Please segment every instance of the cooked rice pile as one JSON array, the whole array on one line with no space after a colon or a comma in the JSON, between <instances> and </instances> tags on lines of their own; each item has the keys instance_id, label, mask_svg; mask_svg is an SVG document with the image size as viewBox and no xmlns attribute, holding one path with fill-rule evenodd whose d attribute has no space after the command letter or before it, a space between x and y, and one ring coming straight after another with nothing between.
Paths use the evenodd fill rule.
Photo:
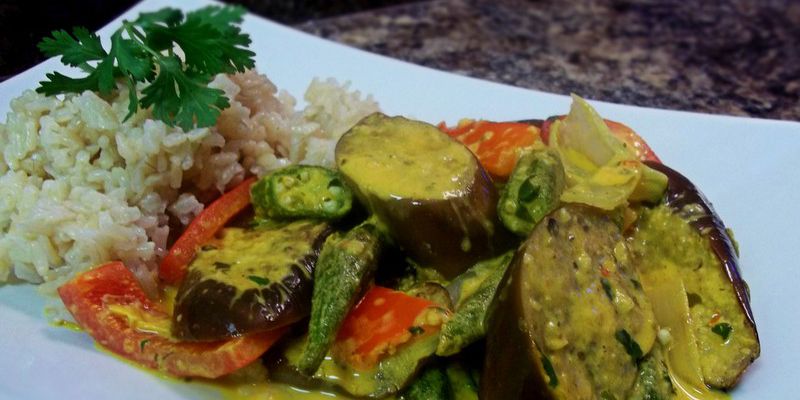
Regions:
<instances>
[{"instance_id":1,"label":"cooked rice pile","mask_svg":"<svg viewBox=\"0 0 800 400\"><path fill-rule=\"evenodd\" d=\"M29 90L13 101L6 122L0 127L0 283L15 278L40 284L43 292L52 294L56 287L80 271L110 260L123 260L146 284L155 282L156 265L166 248L170 218L185 225L204 208L198 198L208 198L208 192L219 193L241 181L247 173L260 175L285 165L299 163L332 166L334 144L346 130L364 116L379 109L376 102L332 80L312 82L304 95L308 106L296 112L296 100L289 93L281 92L263 75L251 71L233 76L219 75L210 85L225 90L232 107L224 110L216 126L186 132L152 119L149 110L141 111L125 122L128 95L123 87L109 102L91 92L59 98L44 96Z\"/></svg>"}]
</instances>

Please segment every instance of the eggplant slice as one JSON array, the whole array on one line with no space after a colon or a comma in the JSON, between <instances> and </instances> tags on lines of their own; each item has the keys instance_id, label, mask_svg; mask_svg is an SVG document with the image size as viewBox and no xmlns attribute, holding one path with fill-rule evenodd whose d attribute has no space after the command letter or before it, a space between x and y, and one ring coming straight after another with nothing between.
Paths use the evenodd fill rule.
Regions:
<instances>
[{"instance_id":1,"label":"eggplant slice","mask_svg":"<svg viewBox=\"0 0 800 400\"><path fill-rule=\"evenodd\" d=\"M527 241L521 246L501 282L492 306L481 386L481 399L582 399L605 398L626 399L633 391L639 372L638 363L652 349L656 335L656 327L651 307L640 286L628 247L620 229L608 215L585 206L569 205L558 209L546 217L535 227Z\"/></svg>"},{"instance_id":2,"label":"eggplant slice","mask_svg":"<svg viewBox=\"0 0 800 400\"><path fill-rule=\"evenodd\" d=\"M190 265L187 276L177 292L173 322L173 333L178 339L204 341L235 337L251 332L266 331L286 326L306 317L310 311L313 272L321 246L331 230L327 223L302 220L277 228L225 228L219 238L204 246Z\"/></svg>"},{"instance_id":3,"label":"eggplant slice","mask_svg":"<svg viewBox=\"0 0 800 400\"><path fill-rule=\"evenodd\" d=\"M686 288L692 327L697 343L703 378L706 384L723 389L732 388L743 372L760 354L760 345L751 307L748 288L740 273L737 252L725 226L703 194L685 177L668 167L658 163L648 163L649 166L667 175L669 179L665 205L643 211L633 236L633 247L640 273L655 273L667 263L676 266Z\"/></svg>"},{"instance_id":4,"label":"eggplant slice","mask_svg":"<svg viewBox=\"0 0 800 400\"><path fill-rule=\"evenodd\" d=\"M448 279L452 279L479 260L502 253L513 241L498 220L496 209L498 195L492 180L469 150L433 126L422 122L375 113L362 120L341 138L336 147L336 161L340 172L359 199L379 220L391 238L415 260L425 266L435 268Z\"/></svg>"}]
</instances>

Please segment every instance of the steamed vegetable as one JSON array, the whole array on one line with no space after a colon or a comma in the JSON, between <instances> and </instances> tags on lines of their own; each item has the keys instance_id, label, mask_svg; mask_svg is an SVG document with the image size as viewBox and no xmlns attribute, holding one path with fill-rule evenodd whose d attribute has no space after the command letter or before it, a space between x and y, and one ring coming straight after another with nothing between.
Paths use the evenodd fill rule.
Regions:
<instances>
[{"instance_id":1,"label":"steamed vegetable","mask_svg":"<svg viewBox=\"0 0 800 400\"><path fill-rule=\"evenodd\" d=\"M354 228L343 235L334 235L328 238L320 254L314 274L314 284L311 313L309 324L308 340L298 367L300 371L308 375L313 375L330 349L341 325L350 310L371 283L374 273L377 268L381 247L381 240L376 226L369 221Z\"/></svg>"},{"instance_id":2,"label":"steamed vegetable","mask_svg":"<svg viewBox=\"0 0 800 400\"><path fill-rule=\"evenodd\" d=\"M257 217L272 219L293 219L310 218L330 220L339 219L348 213L352 205L352 193L348 187L344 185L337 172L323 167L302 165L294 165L273 172L265 176L252 186L251 192L252 202Z\"/></svg>"},{"instance_id":3,"label":"steamed vegetable","mask_svg":"<svg viewBox=\"0 0 800 400\"><path fill-rule=\"evenodd\" d=\"M311 306L312 278L319 250L330 230L327 223L301 220L276 228L226 228L220 237L206 244L191 264L186 278L178 290L175 307L173 332L175 336L184 340L216 340L229 337L237 337L246 333L273 330L296 322L308 316Z\"/></svg>"},{"instance_id":4,"label":"steamed vegetable","mask_svg":"<svg viewBox=\"0 0 800 400\"><path fill-rule=\"evenodd\" d=\"M111 35L111 46L109 50L104 49L99 37L84 28L74 28L72 35L63 30L54 31L51 38L44 38L38 48L49 57L61 56L63 64L82 69L88 75L81 78L72 78L57 72L49 73L36 92L52 95L67 93L80 93L89 90L106 95L117 89L118 78L122 80L129 90L128 119L140 108L152 107L153 116L171 126L177 125L187 131L197 127L205 127L214 125L222 110L230 106L223 90L207 87L216 74L241 72L254 67L254 53L246 48L250 43L249 35L241 32L239 27L246 9L236 6L208 6L185 14L180 9L164 8L156 12L142 13L133 21L123 21L122 26ZM136 84L144 84L141 100L137 95Z\"/></svg>"},{"instance_id":5,"label":"steamed vegetable","mask_svg":"<svg viewBox=\"0 0 800 400\"><path fill-rule=\"evenodd\" d=\"M451 400L453 397L453 389L446 373L441 368L433 366L425 369L416 380L409 385L400 396L400 400Z\"/></svg>"},{"instance_id":6,"label":"steamed vegetable","mask_svg":"<svg viewBox=\"0 0 800 400\"><path fill-rule=\"evenodd\" d=\"M504 180L510 175L517 161L524 149L530 147L539 141L539 129L535 126L524 123L479 121L463 120L455 128L447 128L443 123L439 125L440 129L469 148L476 156L483 167L494 177Z\"/></svg>"},{"instance_id":7,"label":"steamed vegetable","mask_svg":"<svg viewBox=\"0 0 800 400\"><path fill-rule=\"evenodd\" d=\"M663 346L657 341L651 352L639 362L639 369L637 379L635 384L628 396L626 400L668 400L675 398L675 389L671 382L669 371L663 355L664 351ZM703 398L703 400L712 400Z\"/></svg>"},{"instance_id":8,"label":"steamed vegetable","mask_svg":"<svg viewBox=\"0 0 800 400\"><path fill-rule=\"evenodd\" d=\"M188 265L194 258L201 246L211 240L228 221L250 205L250 189L256 178L249 178L221 196L206 208L195 218L172 246L159 266L159 277L168 284L179 284L185 277Z\"/></svg>"},{"instance_id":9,"label":"steamed vegetable","mask_svg":"<svg viewBox=\"0 0 800 400\"><path fill-rule=\"evenodd\" d=\"M643 210L633 236L634 249L643 275L653 276L652 281L657 283L674 268L686 289L678 294L688 299L689 309L688 322L696 338L704 382L718 388L731 388L744 371L761 352L750 303L750 295L740 272L736 250L726 228L707 200L689 180L675 171L661 164L651 163L650 166L670 177L665 205ZM670 299L650 299L655 304Z\"/></svg>"},{"instance_id":10,"label":"steamed vegetable","mask_svg":"<svg viewBox=\"0 0 800 400\"><path fill-rule=\"evenodd\" d=\"M626 399L637 379L639 361L650 352L656 337L656 327L649 303L639 285L627 244L619 228L608 215L588 207L571 205L557 209L536 226L527 241L521 246L501 283L493 304L486 346L485 361L481 383L481 397L488 399L574 399L607 398Z\"/></svg>"},{"instance_id":11,"label":"steamed vegetable","mask_svg":"<svg viewBox=\"0 0 800 400\"><path fill-rule=\"evenodd\" d=\"M281 351L269 356L266 362L271 380L309 389L316 389L341 393L359 398L383 398L396 393L409 385L432 356L438 339L434 333L420 336L382 358L373 365L365 368L357 367L332 357L326 357L315 374L310 376L300 373L297 367L302 350L303 337L290 343Z\"/></svg>"},{"instance_id":12,"label":"steamed vegetable","mask_svg":"<svg viewBox=\"0 0 800 400\"><path fill-rule=\"evenodd\" d=\"M438 356L448 356L456 354L467 346L484 337L487 329L486 319L489 306L496 293L499 284L511 260L513 254L509 252L498 257L478 263L451 283L450 289L454 296L455 309L451 316L442 326L437 352Z\"/></svg>"},{"instance_id":13,"label":"steamed vegetable","mask_svg":"<svg viewBox=\"0 0 800 400\"><path fill-rule=\"evenodd\" d=\"M633 153L636 158L643 162L648 161L660 163L661 161L645 140L638 135L633 129L626 125L619 122L603 119L604 122L610 131L616 138L620 139L627 150ZM563 120L566 116L552 117L544 121L541 126L541 135L542 139L545 143L549 143L550 132L550 128L555 120Z\"/></svg>"},{"instance_id":14,"label":"steamed vegetable","mask_svg":"<svg viewBox=\"0 0 800 400\"><path fill-rule=\"evenodd\" d=\"M561 196L562 202L585 204L608 211L627 205L629 201L658 202L666 189L667 179L663 174L648 167L639 160L634 152L612 134L606 124L586 101L577 96L573 96L573 102L570 112L565 119L553 121L549 129L549 145L558 150L566 172L567 185Z\"/></svg>"},{"instance_id":15,"label":"steamed vegetable","mask_svg":"<svg viewBox=\"0 0 800 400\"><path fill-rule=\"evenodd\" d=\"M506 233L497 219L496 210L497 193L490 178L467 149L431 125L398 117L390 117L377 113L366 117L341 138L336 149L336 160L338 168L360 200L373 213L392 239L417 262L436 269L448 279L455 277L477 261L502 252L511 243L505 239Z\"/></svg>"},{"instance_id":16,"label":"steamed vegetable","mask_svg":"<svg viewBox=\"0 0 800 400\"><path fill-rule=\"evenodd\" d=\"M195 343L176 341L170 334L171 317L168 308L151 300L147 297L131 271L120 262L113 262L82 273L58 289L62 301L80 326L101 345L111 351L137 364L175 376L215 378L232 372L256 360L283 334L282 329L222 341Z\"/></svg>"},{"instance_id":17,"label":"steamed vegetable","mask_svg":"<svg viewBox=\"0 0 800 400\"><path fill-rule=\"evenodd\" d=\"M447 312L435 303L376 285L368 291L358 304L348 315L339 331L334 347L312 376L303 375L297 367L302 355L304 338L289 344L278 356L268 360L271 377L276 380L312 388L336 388L352 395L378 398L397 392L408 384L427 360L433 356L437 345L440 326L447 316Z\"/></svg>"},{"instance_id":18,"label":"steamed vegetable","mask_svg":"<svg viewBox=\"0 0 800 400\"><path fill-rule=\"evenodd\" d=\"M421 337L437 336L448 313L439 305L428 300L378 286L373 286L348 315L339 331L332 352L336 359L351 365L355 368L368 369L388 354L393 353L396 348Z\"/></svg>"},{"instance_id":19,"label":"steamed vegetable","mask_svg":"<svg viewBox=\"0 0 800 400\"><path fill-rule=\"evenodd\" d=\"M540 149L530 151L522 155L503 190L497 207L499 216L504 225L512 232L522 236L527 236L536 224L547 214L558 206L565 183L564 170L558 152Z\"/></svg>"},{"instance_id":20,"label":"steamed vegetable","mask_svg":"<svg viewBox=\"0 0 800 400\"><path fill-rule=\"evenodd\" d=\"M700 354L693 328L690 324L691 319L685 286L676 267L667 261L662 260L663 266L656 271L646 270L641 275L643 288L651 301L656 319L661 328L669 332L669 341L664 359L670 380L676 392L686 398L708 400L725 398L707 387L702 372Z\"/></svg>"},{"instance_id":21,"label":"steamed vegetable","mask_svg":"<svg viewBox=\"0 0 800 400\"><path fill-rule=\"evenodd\" d=\"M427 366L411 384L398 396L399 400L478 400L477 385L468 371L457 358L451 358L444 362L440 362Z\"/></svg>"}]
</instances>

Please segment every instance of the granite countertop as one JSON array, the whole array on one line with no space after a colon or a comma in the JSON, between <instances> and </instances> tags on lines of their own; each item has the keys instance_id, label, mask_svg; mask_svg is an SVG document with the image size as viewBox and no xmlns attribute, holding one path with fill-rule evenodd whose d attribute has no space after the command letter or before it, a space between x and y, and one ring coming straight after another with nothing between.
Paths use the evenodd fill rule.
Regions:
<instances>
[{"instance_id":1,"label":"granite countertop","mask_svg":"<svg viewBox=\"0 0 800 400\"><path fill-rule=\"evenodd\" d=\"M330 18L307 21L295 26L304 31L363 49L438 69L528 88L563 94L574 92L593 99L643 106L800 121L800 2L789 0L760 1L756 0L670 0L662 1L628 0L601 1L577 0L566 3L555 0L529 1L434 0L418 2Z\"/></svg>"},{"instance_id":2,"label":"granite countertop","mask_svg":"<svg viewBox=\"0 0 800 400\"><path fill-rule=\"evenodd\" d=\"M793 0L575 0L568 2L553 0L425 0L348 0L334 3L322 0L224 0L243 5L253 12L329 39L377 53L442 70L523 87L557 93L578 93L588 98L642 106L800 121L800 2ZM33 65L43 58L34 45L52 29L83 25L95 30L137 1L65 0L53 3L42 0L10 0L0 4L0 81ZM95 12L86 14L87 6Z\"/></svg>"}]
</instances>

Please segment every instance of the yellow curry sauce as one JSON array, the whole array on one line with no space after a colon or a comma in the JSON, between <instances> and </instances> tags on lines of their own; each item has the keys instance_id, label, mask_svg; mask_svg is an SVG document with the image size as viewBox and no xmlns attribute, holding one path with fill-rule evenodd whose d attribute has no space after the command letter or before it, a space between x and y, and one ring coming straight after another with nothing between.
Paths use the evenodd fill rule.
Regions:
<instances>
[{"instance_id":1,"label":"yellow curry sauce","mask_svg":"<svg viewBox=\"0 0 800 400\"><path fill-rule=\"evenodd\" d=\"M337 154L346 154L345 158L341 157L337 160L340 170L344 175L354 177L377 196L383 198L397 197L415 199L439 200L460 196L473 179L477 168L477 161L467 148L451 139L434 126L402 118L392 118L391 123L380 124L370 123L370 119L387 118L379 114L373 114L354 127L350 133L342 138L337 147ZM347 151L347 147L357 147L380 148L381 152Z\"/></svg>"},{"instance_id":2,"label":"yellow curry sauce","mask_svg":"<svg viewBox=\"0 0 800 400\"><path fill-rule=\"evenodd\" d=\"M643 210L632 240L632 246L638 259L638 266L642 275L653 274L668 274L668 268L675 268L682 281L688 300L690 322L699 352L699 360L705 382L713 387L726 387L736 380L743 366L748 365L758 352L758 343L743 314L737 310L740 306L733 288L720 263L710 248L707 240L685 219L666 206L660 206L652 209ZM685 214L691 214L691 210L683 210Z\"/></svg>"}]
</instances>

